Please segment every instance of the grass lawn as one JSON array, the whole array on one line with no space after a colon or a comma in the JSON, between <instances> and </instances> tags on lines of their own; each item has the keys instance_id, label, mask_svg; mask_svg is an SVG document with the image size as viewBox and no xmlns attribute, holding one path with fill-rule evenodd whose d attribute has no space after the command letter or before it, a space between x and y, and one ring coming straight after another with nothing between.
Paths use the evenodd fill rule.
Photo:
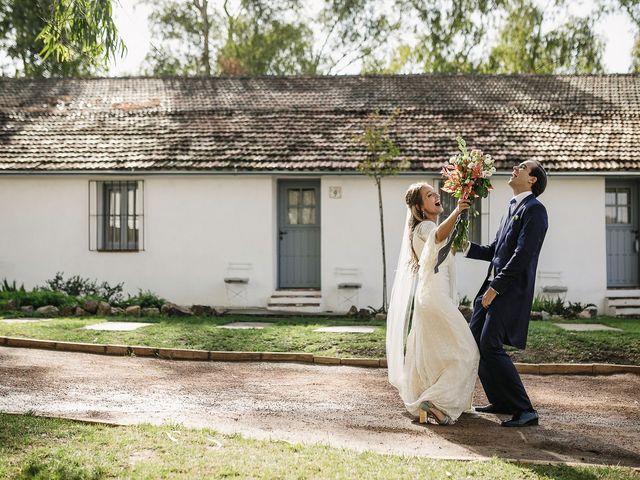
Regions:
<instances>
[{"instance_id":1,"label":"grass lawn","mask_svg":"<svg viewBox=\"0 0 640 480\"><path fill-rule=\"evenodd\" d=\"M0 478L43 479L162 478L176 478L329 479L377 478L436 479L553 479L580 480L609 479L613 480L639 478L633 470L619 467L582 467L514 464L495 459L485 462L444 461L371 453L362 453L322 446L309 446L276 441L260 441L225 435L206 429L201 430L187 429L177 425L156 427L148 425L121 427L87 424L65 420L40 418L29 415L0 415Z\"/></svg>"},{"instance_id":2,"label":"grass lawn","mask_svg":"<svg viewBox=\"0 0 640 480\"><path fill-rule=\"evenodd\" d=\"M385 356L385 323L373 321L363 322L355 319L316 317L269 318L241 316L226 316L215 318L192 317L188 318L163 317L149 318L62 318L47 322L24 324L10 324L0 323L0 335L68 341L150 346L160 348L185 348L221 351L267 351L280 352L295 351L327 356L380 358ZM623 330L619 332L606 331L598 332L567 332L549 322L531 321L527 350L510 352L517 361L533 363L555 362L640 364L640 319L619 319L601 317L591 320L564 321L566 323L600 323ZM109 321L142 321L154 324L132 332L107 332L84 330L85 325ZM339 325L366 325L376 327L373 334L341 334L314 332L315 328ZM255 321L273 322L273 325L262 330L238 330L218 329L218 325L236 321Z\"/></svg>"}]
</instances>

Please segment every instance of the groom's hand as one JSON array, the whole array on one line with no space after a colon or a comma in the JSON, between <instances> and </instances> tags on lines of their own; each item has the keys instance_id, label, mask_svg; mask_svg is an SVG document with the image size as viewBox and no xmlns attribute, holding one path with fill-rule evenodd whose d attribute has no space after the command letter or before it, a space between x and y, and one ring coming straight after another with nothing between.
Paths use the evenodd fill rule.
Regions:
<instances>
[{"instance_id":1,"label":"groom's hand","mask_svg":"<svg viewBox=\"0 0 640 480\"><path fill-rule=\"evenodd\" d=\"M482 297L482 306L486 309L489 307L497 295L497 292L491 287L489 287Z\"/></svg>"}]
</instances>

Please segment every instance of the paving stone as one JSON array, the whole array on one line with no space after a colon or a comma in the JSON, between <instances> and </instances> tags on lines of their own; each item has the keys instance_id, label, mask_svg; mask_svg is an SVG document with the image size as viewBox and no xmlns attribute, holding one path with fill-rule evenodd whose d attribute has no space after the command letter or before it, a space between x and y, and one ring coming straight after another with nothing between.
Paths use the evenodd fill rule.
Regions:
<instances>
[{"instance_id":1,"label":"paving stone","mask_svg":"<svg viewBox=\"0 0 640 480\"><path fill-rule=\"evenodd\" d=\"M555 323L553 324L565 330L572 331L623 331L620 329L611 327L601 324L567 324Z\"/></svg>"},{"instance_id":2,"label":"paving stone","mask_svg":"<svg viewBox=\"0 0 640 480\"><path fill-rule=\"evenodd\" d=\"M235 322L219 326L218 328L233 329L262 329L270 326L274 324L270 322L262 323L264 322Z\"/></svg>"},{"instance_id":3,"label":"paving stone","mask_svg":"<svg viewBox=\"0 0 640 480\"><path fill-rule=\"evenodd\" d=\"M336 326L332 327L324 327L314 330L318 332L339 333L372 333L375 331L375 327L363 326Z\"/></svg>"},{"instance_id":4,"label":"paving stone","mask_svg":"<svg viewBox=\"0 0 640 480\"><path fill-rule=\"evenodd\" d=\"M42 322L51 321L54 319L52 318L28 318L26 317L24 318L8 319L0 320L0 322L5 323L13 324L14 323L29 323Z\"/></svg>"},{"instance_id":5,"label":"paving stone","mask_svg":"<svg viewBox=\"0 0 640 480\"><path fill-rule=\"evenodd\" d=\"M132 331L152 324L151 323L135 322L107 322L103 323L95 324L84 327L86 329L92 330L109 331Z\"/></svg>"}]
</instances>

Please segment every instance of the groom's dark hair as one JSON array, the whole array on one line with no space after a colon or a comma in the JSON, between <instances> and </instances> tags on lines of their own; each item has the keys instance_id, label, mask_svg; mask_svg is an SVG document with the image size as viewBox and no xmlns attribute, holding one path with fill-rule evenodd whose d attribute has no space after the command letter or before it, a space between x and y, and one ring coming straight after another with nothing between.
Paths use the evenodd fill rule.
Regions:
<instances>
[{"instance_id":1,"label":"groom's dark hair","mask_svg":"<svg viewBox=\"0 0 640 480\"><path fill-rule=\"evenodd\" d=\"M539 196L545 191L547 184L547 176L546 172L542 166L539 161L534 161L535 165L531 168L530 175L536 178L536 182L532 186L532 192L536 198Z\"/></svg>"}]
</instances>

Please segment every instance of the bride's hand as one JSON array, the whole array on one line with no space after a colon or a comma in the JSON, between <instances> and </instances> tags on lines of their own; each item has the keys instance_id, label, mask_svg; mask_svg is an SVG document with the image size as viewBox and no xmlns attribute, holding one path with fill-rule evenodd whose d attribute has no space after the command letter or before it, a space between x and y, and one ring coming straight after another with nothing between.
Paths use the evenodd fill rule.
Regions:
<instances>
[{"instance_id":1,"label":"bride's hand","mask_svg":"<svg viewBox=\"0 0 640 480\"><path fill-rule=\"evenodd\" d=\"M457 215L459 215L465 210L470 208L471 202L469 199L460 199L457 204L456 211Z\"/></svg>"}]
</instances>

